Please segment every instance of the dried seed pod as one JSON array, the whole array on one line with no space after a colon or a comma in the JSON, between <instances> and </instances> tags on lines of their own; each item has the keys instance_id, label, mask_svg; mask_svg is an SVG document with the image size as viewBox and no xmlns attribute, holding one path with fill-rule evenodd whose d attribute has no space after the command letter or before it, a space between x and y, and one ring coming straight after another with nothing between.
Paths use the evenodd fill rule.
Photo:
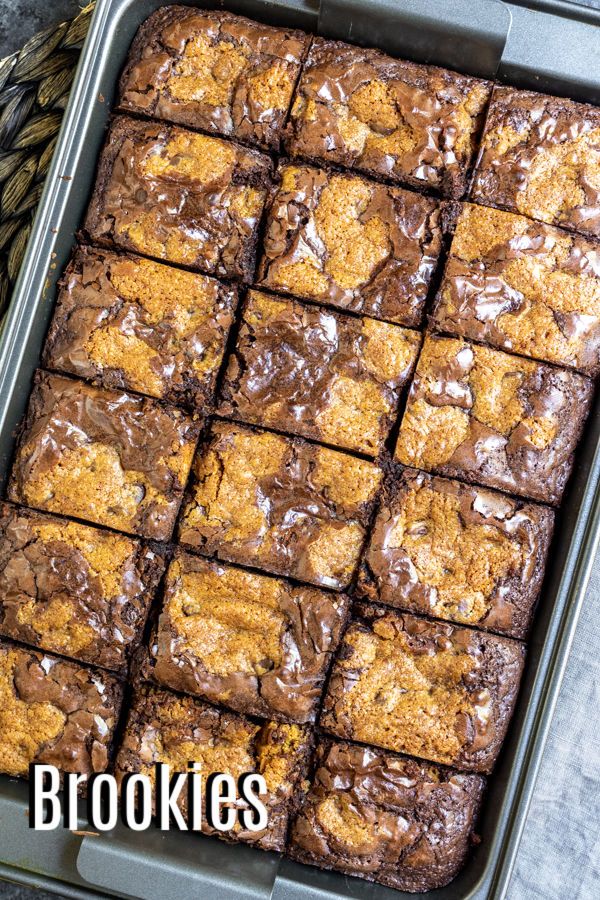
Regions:
<instances>
[{"instance_id":1,"label":"dried seed pod","mask_svg":"<svg viewBox=\"0 0 600 900\"><path fill-rule=\"evenodd\" d=\"M61 112L49 112L36 115L31 118L25 123L16 136L13 142L13 147L17 149L31 147L46 141L55 135L59 130L62 118Z\"/></svg>"},{"instance_id":2,"label":"dried seed pod","mask_svg":"<svg viewBox=\"0 0 600 900\"><path fill-rule=\"evenodd\" d=\"M36 97L37 103L44 109L51 107L70 87L74 76L75 68L72 64L64 67L41 80L38 89Z\"/></svg>"},{"instance_id":3,"label":"dried seed pod","mask_svg":"<svg viewBox=\"0 0 600 900\"><path fill-rule=\"evenodd\" d=\"M30 187L35 176L37 168L37 159L35 155L31 155L7 180L3 187L0 202L0 214L3 218L8 218L14 214Z\"/></svg>"},{"instance_id":4,"label":"dried seed pod","mask_svg":"<svg viewBox=\"0 0 600 900\"><path fill-rule=\"evenodd\" d=\"M9 279L13 283L15 282L21 265L29 238L32 224L31 219L28 219L22 226L15 236L10 247L7 258L7 267Z\"/></svg>"}]
</instances>

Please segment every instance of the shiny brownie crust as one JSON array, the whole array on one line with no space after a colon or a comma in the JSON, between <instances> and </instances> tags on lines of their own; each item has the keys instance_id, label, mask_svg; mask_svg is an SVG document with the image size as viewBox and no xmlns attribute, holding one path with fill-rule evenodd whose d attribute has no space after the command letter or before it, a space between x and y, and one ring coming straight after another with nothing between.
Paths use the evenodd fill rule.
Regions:
<instances>
[{"instance_id":1,"label":"shiny brownie crust","mask_svg":"<svg viewBox=\"0 0 600 900\"><path fill-rule=\"evenodd\" d=\"M84 246L77 249L62 279L56 309L44 350L44 366L91 380L107 388L133 390L177 404L183 404L204 410L213 403L217 375L237 302L237 290L214 279L128 254L119 254Z\"/></svg>"},{"instance_id":2,"label":"shiny brownie crust","mask_svg":"<svg viewBox=\"0 0 600 900\"><path fill-rule=\"evenodd\" d=\"M439 203L433 199L399 188L370 181L358 175L325 170L307 165L281 162L278 170L279 184L267 214L263 253L258 272L258 285L277 291L407 326L417 326L421 323L428 289L441 252L442 218Z\"/></svg>"},{"instance_id":3,"label":"shiny brownie crust","mask_svg":"<svg viewBox=\"0 0 600 900\"><path fill-rule=\"evenodd\" d=\"M363 558L356 591L364 599L421 614L489 630L519 639L527 637L542 583L554 522L554 511L546 507L511 498L503 494L410 469L403 469L387 484Z\"/></svg>"},{"instance_id":4,"label":"shiny brownie crust","mask_svg":"<svg viewBox=\"0 0 600 900\"><path fill-rule=\"evenodd\" d=\"M119 115L112 123L98 168L96 184L84 225L84 232L91 241L106 247L127 250L215 275L251 281L254 275L258 229L264 205L271 191L272 162L267 155L215 137L211 137L164 123L142 121ZM224 217L219 211L224 208L228 211Z\"/></svg>"},{"instance_id":5,"label":"shiny brownie crust","mask_svg":"<svg viewBox=\"0 0 600 900\"><path fill-rule=\"evenodd\" d=\"M600 244L573 233L502 210L467 203L452 205L457 216L452 244L430 324L436 330L489 344L494 347L558 365L571 367L591 376L600 373Z\"/></svg>"},{"instance_id":6,"label":"shiny brownie crust","mask_svg":"<svg viewBox=\"0 0 600 900\"><path fill-rule=\"evenodd\" d=\"M49 652L54 652L109 669L124 671L133 651L141 641L145 622L163 567L163 559L158 551L132 538L0 503L0 633Z\"/></svg>"},{"instance_id":7,"label":"shiny brownie crust","mask_svg":"<svg viewBox=\"0 0 600 900\"><path fill-rule=\"evenodd\" d=\"M372 748L324 739L318 746L315 756L315 776L298 815L292 825L287 853L297 861L364 878L398 890L417 892L432 890L446 885L459 871L468 853L485 783L481 776L461 773Z\"/></svg>"},{"instance_id":8,"label":"shiny brownie crust","mask_svg":"<svg viewBox=\"0 0 600 900\"><path fill-rule=\"evenodd\" d=\"M238 714L217 708L194 698L177 695L144 683L137 683L121 746L115 762L115 775L120 782L127 773L144 773L154 778L154 763L170 764L172 772L186 772L190 760L201 764L203 788L210 773L220 772L231 774L236 779L244 773L257 772L266 777L268 824L262 831L245 830L241 825L232 831L220 832L211 829L204 814L202 831L232 842L243 841L266 850L280 851L284 849L289 819L296 810L312 748L312 738L308 729L299 725L252 720ZM187 813L187 795L184 789L179 796L178 804L183 814Z\"/></svg>"},{"instance_id":9,"label":"shiny brownie crust","mask_svg":"<svg viewBox=\"0 0 600 900\"><path fill-rule=\"evenodd\" d=\"M27 777L29 764L33 762L53 765L65 772L73 772L89 776L106 771L111 759L114 737L123 697L123 686L116 678L106 673L85 668L57 657L28 650L5 641L0 641L0 771L13 776Z\"/></svg>"},{"instance_id":10,"label":"shiny brownie crust","mask_svg":"<svg viewBox=\"0 0 600 900\"><path fill-rule=\"evenodd\" d=\"M368 318L359 319L283 298L251 291L244 305L237 342L229 361L221 393L220 414L251 423L266 426L374 456L381 452L397 415L400 399L414 369L422 338L418 332Z\"/></svg>"},{"instance_id":11,"label":"shiny brownie crust","mask_svg":"<svg viewBox=\"0 0 600 900\"><path fill-rule=\"evenodd\" d=\"M213 133L229 136L273 150L279 150L280 138L300 68L310 43L310 37L303 32L267 26L227 12L196 10L181 6L168 6L158 10L145 21L136 35L120 83L119 109L125 112L135 112Z\"/></svg>"},{"instance_id":12,"label":"shiny brownie crust","mask_svg":"<svg viewBox=\"0 0 600 900\"><path fill-rule=\"evenodd\" d=\"M292 585L287 581L228 566L178 551L168 570L163 602L144 673L161 685L198 696L241 712L285 722L314 722L329 663L340 639L349 611L349 599L343 595Z\"/></svg>"},{"instance_id":13,"label":"shiny brownie crust","mask_svg":"<svg viewBox=\"0 0 600 900\"><path fill-rule=\"evenodd\" d=\"M435 188L447 197L461 197L465 191L471 161L482 126L485 109L491 93L491 84L444 69L393 59L376 50L315 38L301 76L291 114L286 144L290 155L343 165L366 173L419 187Z\"/></svg>"},{"instance_id":14,"label":"shiny brownie crust","mask_svg":"<svg viewBox=\"0 0 600 900\"><path fill-rule=\"evenodd\" d=\"M71 516L156 540L167 540L171 535L182 498L201 423L177 409L151 399L120 392L105 391L73 379L37 371L8 487L8 498L12 501L47 511Z\"/></svg>"},{"instance_id":15,"label":"shiny brownie crust","mask_svg":"<svg viewBox=\"0 0 600 900\"><path fill-rule=\"evenodd\" d=\"M590 408L594 385L590 379L571 370L558 368L459 339L428 334L425 339L401 425L395 456L401 464L488 486L553 505L558 505L572 470L575 450Z\"/></svg>"},{"instance_id":16,"label":"shiny brownie crust","mask_svg":"<svg viewBox=\"0 0 600 900\"><path fill-rule=\"evenodd\" d=\"M226 561L255 566L272 573L296 578L306 583L342 590L348 587L355 571L382 478L382 470L372 462L296 438L225 422L217 421L213 425L205 443L200 447L194 463L192 483L179 522L178 541L187 548Z\"/></svg>"},{"instance_id":17,"label":"shiny brownie crust","mask_svg":"<svg viewBox=\"0 0 600 900\"><path fill-rule=\"evenodd\" d=\"M442 622L432 621L369 604L357 603L353 610L353 619L345 634L331 674L319 724L328 732L338 737L362 742L469 771L488 773L492 770L506 733L516 700L525 657L525 646L518 641Z\"/></svg>"},{"instance_id":18,"label":"shiny brownie crust","mask_svg":"<svg viewBox=\"0 0 600 900\"><path fill-rule=\"evenodd\" d=\"M506 86L496 86L493 92L470 195L472 199L484 204L498 207L594 237L600 237L600 189L597 173L600 162L600 108L566 99L517 89Z\"/></svg>"}]
</instances>

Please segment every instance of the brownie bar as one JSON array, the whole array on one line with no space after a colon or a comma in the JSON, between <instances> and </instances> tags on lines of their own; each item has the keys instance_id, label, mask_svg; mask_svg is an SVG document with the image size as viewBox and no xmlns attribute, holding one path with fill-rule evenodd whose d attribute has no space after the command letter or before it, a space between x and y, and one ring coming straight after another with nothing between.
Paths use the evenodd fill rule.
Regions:
<instances>
[{"instance_id":1,"label":"brownie bar","mask_svg":"<svg viewBox=\"0 0 600 900\"><path fill-rule=\"evenodd\" d=\"M177 409L146 398L94 388L82 382L43 372L37 372L8 490L8 499L37 508L74 517L157 540L167 540L171 535L191 464L200 424Z\"/></svg>"},{"instance_id":2,"label":"brownie bar","mask_svg":"<svg viewBox=\"0 0 600 900\"><path fill-rule=\"evenodd\" d=\"M593 392L593 382L569 370L559 369L457 339L429 335L425 339L402 422L395 455L401 463L501 489L550 504L558 504L572 469L575 449L588 413Z\"/></svg>"},{"instance_id":3,"label":"brownie bar","mask_svg":"<svg viewBox=\"0 0 600 900\"><path fill-rule=\"evenodd\" d=\"M203 409L213 401L216 380L237 301L237 291L206 276L181 270L138 257L81 247L76 251L63 279L54 317L46 344L44 362L47 367L96 381L111 389L129 389L175 403L183 403Z\"/></svg>"},{"instance_id":4,"label":"brownie bar","mask_svg":"<svg viewBox=\"0 0 600 900\"><path fill-rule=\"evenodd\" d=\"M331 173L321 169L284 163L279 166L280 184L269 211L264 242L264 252L259 269L259 282L266 287L409 326L419 325L422 319L427 290L441 250L440 209L436 200L400 189L369 181L356 175Z\"/></svg>"},{"instance_id":5,"label":"brownie bar","mask_svg":"<svg viewBox=\"0 0 600 900\"><path fill-rule=\"evenodd\" d=\"M225 135L277 150L296 81L310 42L309 36L299 31L271 27L225 12L195 10L181 6L168 6L158 10L143 23L132 45L127 65L121 79L119 107L124 111L130 111L168 120L212 133Z\"/></svg>"},{"instance_id":6,"label":"brownie bar","mask_svg":"<svg viewBox=\"0 0 600 900\"><path fill-rule=\"evenodd\" d=\"M422 336L417 332L373 319L344 316L319 308L252 291L245 304L238 341L228 365L219 413L252 423L267 426L375 456L381 451L397 414L401 393L414 370Z\"/></svg>"},{"instance_id":7,"label":"brownie bar","mask_svg":"<svg viewBox=\"0 0 600 900\"><path fill-rule=\"evenodd\" d=\"M449 257L432 319L433 326L439 330L488 343L495 347L556 364L570 366L591 375L600 373L600 244L511 213L464 203L459 215Z\"/></svg>"},{"instance_id":8,"label":"brownie bar","mask_svg":"<svg viewBox=\"0 0 600 900\"><path fill-rule=\"evenodd\" d=\"M164 599L155 637L152 643L149 673L154 680L168 687L200 696L238 711L283 721L301 723L314 721L322 687L332 654L338 644L349 610L349 598L306 587L295 587L283 580L260 575L178 552L168 571Z\"/></svg>"},{"instance_id":9,"label":"brownie bar","mask_svg":"<svg viewBox=\"0 0 600 900\"><path fill-rule=\"evenodd\" d=\"M330 680L321 718L322 727L335 735L472 771L490 772L503 742L517 696L526 648L518 641L440 622L434 622L380 607L357 603L354 609L355 619L346 632Z\"/></svg>"},{"instance_id":10,"label":"brownie bar","mask_svg":"<svg viewBox=\"0 0 600 900\"><path fill-rule=\"evenodd\" d=\"M339 164L416 186L437 188L450 197L460 197L465 192L469 167L483 121L483 114L491 93L491 84L444 69L393 59L376 50L315 38L302 74L292 109L287 146L291 155Z\"/></svg>"},{"instance_id":11,"label":"brownie bar","mask_svg":"<svg viewBox=\"0 0 600 900\"><path fill-rule=\"evenodd\" d=\"M375 881L397 890L420 892L442 887L454 878L463 864L469 849L485 783L481 776L440 768L382 751L341 742L324 741L317 748L315 777L291 830L287 854L298 861Z\"/></svg>"},{"instance_id":12,"label":"brownie bar","mask_svg":"<svg viewBox=\"0 0 600 900\"><path fill-rule=\"evenodd\" d=\"M155 550L132 538L0 503L0 633L28 644L113 670L124 670L132 650L138 645L157 583L163 571L163 560Z\"/></svg>"},{"instance_id":13,"label":"brownie bar","mask_svg":"<svg viewBox=\"0 0 600 900\"><path fill-rule=\"evenodd\" d=\"M598 179L598 169L600 165L600 108L566 99L496 85L493 93L471 194L473 199L592 236L600 237L600 185Z\"/></svg>"},{"instance_id":14,"label":"brownie bar","mask_svg":"<svg viewBox=\"0 0 600 900\"><path fill-rule=\"evenodd\" d=\"M114 733L121 706L123 689L121 683L111 675L91 670L49 655L44 655L1 641L0 646L0 772L13 776L27 777L30 764L34 762L57 766L61 771L89 775L106 771L110 760Z\"/></svg>"},{"instance_id":15,"label":"brownie bar","mask_svg":"<svg viewBox=\"0 0 600 900\"><path fill-rule=\"evenodd\" d=\"M264 801L267 807L269 820L267 828L257 832L243 829L241 825L231 832L218 832L211 829L203 815L203 831L231 841L245 841L266 850L280 851L284 848L288 822L297 805L297 797L306 769L311 748L309 731L301 726L269 722L257 723L235 713L223 711L190 697L182 697L144 684L135 692L121 747L114 765L118 781L128 773L143 773L154 782L156 762L170 765L172 772L186 772L190 760L200 764L203 782L214 772L227 773L236 778L245 773L261 773L266 780L268 796ZM187 798L185 789L180 795L178 804L183 814L187 813Z\"/></svg>"},{"instance_id":16,"label":"brownie bar","mask_svg":"<svg viewBox=\"0 0 600 900\"><path fill-rule=\"evenodd\" d=\"M84 226L88 238L104 246L121 248L204 271L209 274L253 280L259 223L271 186L272 161L266 155L223 140L164 124L119 117L113 122L101 157L96 184Z\"/></svg>"},{"instance_id":17,"label":"brownie bar","mask_svg":"<svg viewBox=\"0 0 600 900\"><path fill-rule=\"evenodd\" d=\"M504 495L405 468L388 489L378 513L361 568L357 590L364 599L451 621L487 629L522 639L527 635L540 590L553 527L554 513L548 508L512 499Z\"/></svg>"},{"instance_id":18,"label":"brownie bar","mask_svg":"<svg viewBox=\"0 0 600 900\"><path fill-rule=\"evenodd\" d=\"M268 432L218 422L213 425L208 444L198 453L194 465L195 482L179 526L179 542L207 555L260 567L276 574L288 575L313 584L342 589L347 587L353 575L364 540L366 527L381 479L381 470L374 464L333 450Z\"/></svg>"}]
</instances>

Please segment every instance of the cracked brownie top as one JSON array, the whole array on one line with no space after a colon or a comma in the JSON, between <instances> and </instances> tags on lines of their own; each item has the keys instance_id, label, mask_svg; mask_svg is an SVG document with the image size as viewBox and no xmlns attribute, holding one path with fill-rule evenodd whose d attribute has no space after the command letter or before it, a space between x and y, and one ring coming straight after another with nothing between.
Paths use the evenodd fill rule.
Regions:
<instances>
[{"instance_id":1,"label":"cracked brownie top","mask_svg":"<svg viewBox=\"0 0 600 900\"><path fill-rule=\"evenodd\" d=\"M179 539L182 544L223 559L262 567L274 573L288 575L313 584L343 589L350 583L364 541L368 519L381 481L381 469L371 462L301 440L221 422L214 422L207 444L199 450L194 465L195 479L179 525Z\"/></svg>"},{"instance_id":2,"label":"cracked brownie top","mask_svg":"<svg viewBox=\"0 0 600 900\"><path fill-rule=\"evenodd\" d=\"M164 599L155 636L152 641L148 671L155 680L168 687L201 696L244 713L300 723L314 720L329 662L338 642L349 611L349 600L344 596L306 587L291 586L288 582L178 552L168 571Z\"/></svg>"},{"instance_id":3,"label":"cracked brownie top","mask_svg":"<svg viewBox=\"0 0 600 900\"><path fill-rule=\"evenodd\" d=\"M75 517L158 540L168 539L172 531L191 464L200 424L176 408L139 396L97 389L73 379L38 371L8 490L9 499L41 509Z\"/></svg>"},{"instance_id":4,"label":"cracked brownie top","mask_svg":"<svg viewBox=\"0 0 600 900\"><path fill-rule=\"evenodd\" d=\"M466 187L469 167L483 121L483 116L491 91L490 83L432 66L425 66L391 58L376 50L315 38L302 73L293 105L286 144L291 155L340 164L415 186L436 188L449 197L461 197Z\"/></svg>"},{"instance_id":5,"label":"cracked brownie top","mask_svg":"<svg viewBox=\"0 0 600 900\"><path fill-rule=\"evenodd\" d=\"M296 724L284 724L267 721L256 722L232 712L224 711L192 698L180 696L142 684L135 692L121 747L115 763L116 778L120 780L128 773L142 773L155 780L155 763L169 764L173 772L186 772L190 761L200 763L203 782L213 773L228 773L236 779L243 774L257 772L266 779L267 793L268 826L259 832L245 829L237 822L233 831L217 832L211 829L203 815L202 830L227 840L248 842L269 850L281 851L284 847L289 817L295 809L311 750L311 739L308 729ZM187 793L184 789L179 795L178 804L183 814L187 812Z\"/></svg>"},{"instance_id":6,"label":"cracked brownie top","mask_svg":"<svg viewBox=\"0 0 600 900\"><path fill-rule=\"evenodd\" d=\"M405 468L386 490L363 558L357 591L365 599L439 618L488 629L519 638L526 637L542 582L554 518L553 511L545 507L512 499L499 493Z\"/></svg>"},{"instance_id":7,"label":"cracked brownie top","mask_svg":"<svg viewBox=\"0 0 600 900\"><path fill-rule=\"evenodd\" d=\"M310 43L310 37L303 32L267 26L227 12L197 10L181 6L168 6L158 10L143 23L132 45L127 65L120 82L119 108L165 119L212 133L230 136L271 149L278 149L281 135L302 61Z\"/></svg>"},{"instance_id":8,"label":"cracked brownie top","mask_svg":"<svg viewBox=\"0 0 600 900\"><path fill-rule=\"evenodd\" d=\"M52 651L110 669L124 670L132 649L138 644L157 583L163 571L163 560L156 550L128 537L0 503L0 633L48 651Z\"/></svg>"},{"instance_id":9,"label":"cracked brownie top","mask_svg":"<svg viewBox=\"0 0 600 900\"><path fill-rule=\"evenodd\" d=\"M114 246L213 274L249 281L253 279L259 222L271 185L272 162L266 155L230 142L165 124L118 117L112 124L100 162L96 185L84 226L91 240L110 247Z\"/></svg>"},{"instance_id":10,"label":"cracked brownie top","mask_svg":"<svg viewBox=\"0 0 600 900\"><path fill-rule=\"evenodd\" d=\"M432 325L440 330L491 344L495 347L556 364L570 366L591 375L600 372L600 245L577 235L507 212L465 203L460 210L448 261L432 319Z\"/></svg>"},{"instance_id":11,"label":"cracked brownie top","mask_svg":"<svg viewBox=\"0 0 600 900\"><path fill-rule=\"evenodd\" d=\"M600 108L565 99L503 86L495 86L476 167L471 195L474 200L507 209L547 223L557 225L592 236L600 236Z\"/></svg>"},{"instance_id":12,"label":"cracked brownie top","mask_svg":"<svg viewBox=\"0 0 600 900\"><path fill-rule=\"evenodd\" d=\"M212 403L217 375L222 359L237 300L237 291L206 276L178 269L138 257L82 247L76 251L63 279L54 317L45 347L44 362L47 367L97 381L109 388L128 389L173 402L204 408Z\"/></svg>"},{"instance_id":13,"label":"cracked brownie top","mask_svg":"<svg viewBox=\"0 0 600 900\"><path fill-rule=\"evenodd\" d=\"M422 338L418 332L372 319L343 316L324 309L252 291L244 304L238 341L227 368L219 409L221 414L373 455L381 451L397 414L401 394L414 369Z\"/></svg>"},{"instance_id":14,"label":"cracked brownie top","mask_svg":"<svg viewBox=\"0 0 600 900\"><path fill-rule=\"evenodd\" d=\"M279 168L280 184L269 210L264 241L264 254L259 267L259 283L269 288L410 326L421 322L427 291L441 248L440 209L436 200L400 189L372 182L355 175L329 172L307 166L282 163Z\"/></svg>"},{"instance_id":15,"label":"cracked brownie top","mask_svg":"<svg viewBox=\"0 0 600 900\"><path fill-rule=\"evenodd\" d=\"M315 776L290 833L288 852L296 860L382 883L397 890L416 892L442 887L452 879L463 864L469 848L485 782L481 776L455 772L372 748L323 739L315 753Z\"/></svg>"},{"instance_id":16,"label":"cracked brownie top","mask_svg":"<svg viewBox=\"0 0 600 900\"><path fill-rule=\"evenodd\" d=\"M584 376L457 339L428 335L425 340L401 426L395 453L397 459L403 464L473 481L553 504L559 503L572 468L574 452L588 412L593 392L593 383Z\"/></svg>"},{"instance_id":17,"label":"cracked brownie top","mask_svg":"<svg viewBox=\"0 0 600 900\"><path fill-rule=\"evenodd\" d=\"M62 771L90 775L105 771L109 763L114 735L122 700L122 684L109 674L94 671L49 655L44 655L0 641L0 771L13 776L27 776L30 762L53 765Z\"/></svg>"},{"instance_id":18,"label":"cracked brownie top","mask_svg":"<svg viewBox=\"0 0 600 900\"><path fill-rule=\"evenodd\" d=\"M354 619L345 634L331 674L320 721L324 729L340 737L363 742L467 770L491 772L505 735L515 703L525 656L525 646L519 642L474 630L419 618L380 607L359 603L354 607Z\"/></svg>"}]
</instances>

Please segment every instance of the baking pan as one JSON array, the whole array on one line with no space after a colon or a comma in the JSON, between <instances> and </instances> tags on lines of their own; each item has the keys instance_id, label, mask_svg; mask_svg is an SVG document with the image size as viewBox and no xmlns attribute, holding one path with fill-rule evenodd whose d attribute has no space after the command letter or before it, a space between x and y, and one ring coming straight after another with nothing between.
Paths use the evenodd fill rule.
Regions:
<instances>
[{"instance_id":1,"label":"baking pan","mask_svg":"<svg viewBox=\"0 0 600 900\"><path fill-rule=\"evenodd\" d=\"M311 0L199 0L186 5L223 7L272 24L291 26L381 48L397 56L446 65L470 73L596 103L600 102L600 13L557 0L421 0L323 0L320 6ZM152 831L139 834L120 828L96 838L63 831L37 833L27 830L27 784L0 776L0 876L74 897L116 896L186 900L202 896L221 900L322 900L345 897L367 900L392 900L412 896L352 878L303 866L270 854L200 836ZM482 838L462 872L448 887L429 893L429 898L501 898L505 893L600 534L600 413L598 396L577 457L575 473L560 513L552 557L532 635L519 702L500 760L489 784L479 829ZM98 0L15 293L0 342L0 488L6 480L14 447L14 433L25 409L53 305L57 281L68 258L89 197L117 80L136 29L165 0Z\"/></svg>"}]
</instances>

